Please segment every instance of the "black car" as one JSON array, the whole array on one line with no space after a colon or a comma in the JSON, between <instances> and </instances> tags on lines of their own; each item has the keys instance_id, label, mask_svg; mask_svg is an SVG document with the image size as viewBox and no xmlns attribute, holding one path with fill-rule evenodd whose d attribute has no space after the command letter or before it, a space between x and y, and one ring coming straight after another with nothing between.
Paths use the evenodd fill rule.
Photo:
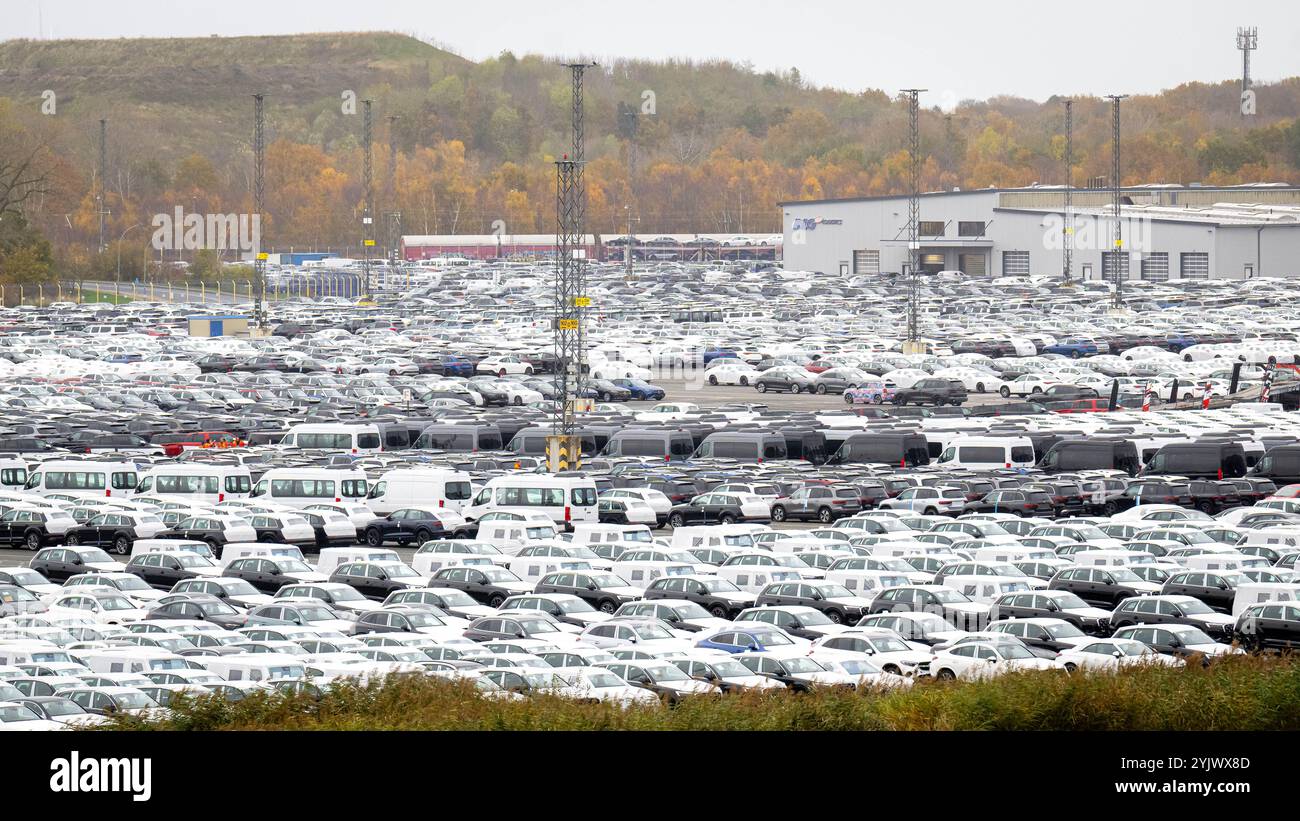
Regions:
<instances>
[{"instance_id":1,"label":"black car","mask_svg":"<svg viewBox=\"0 0 1300 821\"><path fill-rule=\"evenodd\" d=\"M1191 596L1203 602L1214 610L1223 613L1231 613L1236 593L1237 580L1233 575L1199 570L1191 570L1174 573L1165 581L1161 593L1168 595Z\"/></svg>"},{"instance_id":2,"label":"black car","mask_svg":"<svg viewBox=\"0 0 1300 821\"><path fill-rule=\"evenodd\" d=\"M402 606L393 606L367 612L358 617L355 629L355 635L390 632L417 633L426 627L444 627L448 624L427 608Z\"/></svg>"},{"instance_id":3,"label":"black car","mask_svg":"<svg viewBox=\"0 0 1300 821\"><path fill-rule=\"evenodd\" d=\"M1157 652L1186 659L1198 655L1202 656L1202 664L1209 665L1212 656L1222 654L1228 649L1225 642L1220 642L1195 626L1179 624L1156 625L1140 625L1123 628L1115 632L1114 638L1139 641Z\"/></svg>"},{"instance_id":4,"label":"black car","mask_svg":"<svg viewBox=\"0 0 1300 821\"><path fill-rule=\"evenodd\" d=\"M523 581L507 569L499 567L444 567L437 571L429 581L427 586L451 588L463 591L479 602L497 608L510 596L522 593L533 592L532 585ZM544 591L539 587L536 592L571 592L566 590L562 591Z\"/></svg>"},{"instance_id":5,"label":"black car","mask_svg":"<svg viewBox=\"0 0 1300 821\"><path fill-rule=\"evenodd\" d=\"M964 513L1006 512L1028 517L1054 514L1055 508L1052 495L1045 490L1036 490L1004 489L990 492L977 501L967 504L964 509Z\"/></svg>"},{"instance_id":6,"label":"black car","mask_svg":"<svg viewBox=\"0 0 1300 821\"><path fill-rule=\"evenodd\" d=\"M969 597L954 589L936 585L923 587L909 586L886 589L876 595L868 609L869 614L878 614L896 612L920 612L938 616L958 626L968 624L971 615L977 608Z\"/></svg>"},{"instance_id":7,"label":"black car","mask_svg":"<svg viewBox=\"0 0 1300 821\"><path fill-rule=\"evenodd\" d=\"M16 508L5 511L0 517L0 545L21 546L29 550L37 550L46 545L59 543L63 535L75 521L71 517L55 516L56 522L51 522L52 515L42 510Z\"/></svg>"},{"instance_id":8,"label":"black car","mask_svg":"<svg viewBox=\"0 0 1300 821\"><path fill-rule=\"evenodd\" d=\"M1188 482L1171 482L1159 479L1141 479L1131 483L1118 498L1113 501L1117 509L1122 510L1131 508L1138 504L1166 504L1190 507L1193 502Z\"/></svg>"},{"instance_id":9,"label":"black car","mask_svg":"<svg viewBox=\"0 0 1300 821\"><path fill-rule=\"evenodd\" d=\"M588 390L592 393L592 397L602 401L610 401L625 402L630 400L633 392L628 388L618 385L608 379L590 379L586 382Z\"/></svg>"},{"instance_id":10,"label":"black car","mask_svg":"<svg viewBox=\"0 0 1300 821\"><path fill-rule=\"evenodd\" d=\"M244 580L262 592L273 594L285 585L319 581L319 574L301 560L277 556L273 557L247 557L234 560L225 567L223 575Z\"/></svg>"},{"instance_id":11,"label":"black car","mask_svg":"<svg viewBox=\"0 0 1300 821\"><path fill-rule=\"evenodd\" d=\"M753 382L757 392L764 393L771 391L797 393L801 392L814 393L816 389L816 376L804 368L795 366L778 366L763 371Z\"/></svg>"},{"instance_id":12,"label":"black car","mask_svg":"<svg viewBox=\"0 0 1300 821\"><path fill-rule=\"evenodd\" d=\"M461 618L470 619L483 615L482 610L484 606L463 591L449 588L411 588L392 592L382 603L384 607L403 605L428 609L436 615L445 614Z\"/></svg>"},{"instance_id":13,"label":"black car","mask_svg":"<svg viewBox=\"0 0 1300 821\"><path fill-rule=\"evenodd\" d=\"M228 534L228 522L214 516L191 516L175 523L172 527L171 537L206 542L216 558L221 558L223 547L232 541L241 541L239 537L231 538Z\"/></svg>"},{"instance_id":14,"label":"black car","mask_svg":"<svg viewBox=\"0 0 1300 821\"><path fill-rule=\"evenodd\" d=\"M595 571L580 572L562 571L545 575L538 581L534 593L563 593L577 596L603 612L612 614L624 603L638 599L643 591L627 585L626 581L614 574Z\"/></svg>"},{"instance_id":15,"label":"black car","mask_svg":"<svg viewBox=\"0 0 1300 821\"><path fill-rule=\"evenodd\" d=\"M1014 619L1010 621L992 624L989 629L1019 638L1032 650L1044 650L1056 653L1080 645L1076 640L1087 635L1074 624L1058 618L1034 618L1032 619Z\"/></svg>"},{"instance_id":16,"label":"black car","mask_svg":"<svg viewBox=\"0 0 1300 821\"><path fill-rule=\"evenodd\" d=\"M183 601L176 601L164 604L149 611L145 616L146 620L184 619L208 622L228 630L234 630L246 625L248 617L223 600L213 596L195 596Z\"/></svg>"},{"instance_id":17,"label":"black car","mask_svg":"<svg viewBox=\"0 0 1300 821\"><path fill-rule=\"evenodd\" d=\"M755 602L756 606L806 606L822 612L834 624L853 624L868 613L873 601L855 595L839 584L822 580L806 580L798 582L778 582L767 585L757 597Z\"/></svg>"},{"instance_id":18,"label":"black car","mask_svg":"<svg viewBox=\"0 0 1300 821\"><path fill-rule=\"evenodd\" d=\"M788 496L779 498L771 504L771 519L778 522L789 520L817 521L827 523L861 512L863 506L860 488L852 485L841 485L829 486L820 485L799 488ZM880 498L885 498L884 487L880 486Z\"/></svg>"},{"instance_id":19,"label":"black car","mask_svg":"<svg viewBox=\"0 0 1300 821\"><path fill-rule=\"evenodd\" d=\"M42 595L33 588L53 584L45 576L34 570L24 567L6 567L0 569L0 584L20 587L36 595Z\"/></svg>"},{"instance_id":20,"label":"black car","mask_svg":"<svg viewBox=\"0 0 1300 821\"><path fill-rule=\"evenodd\" d=\"M1271 649L1286 650L1300 647L1300 604L1279 602L1255 604L1245 609L1236 620L1234 631L1235 637L1244 647L1254 650Z\"/></svg>"},{"instance_id":21,"label":"black car","mask_svg":"<svg viewBox=\"0 0 1300 821\"><path fill-rule=\"evenodd\" d=\"M894 394L892 402L897 405L915 404L952 405L956 406L964 403L968 398L967 391L962 381L939 378L918 379L911 387L898 389Z\"/></svg>"},{"instance_id":22,"label":"black car","mask_svg":"<svg viewBox=\"0 0 1300 821\"><path fill-rule=\"evenodd\" d=\"M170 591L177 581L212 574L204 569L215 567L213 563L201 556L191 553L177 552L175 553L146 553L133 556L124 568L125 572L135 575L155 589Z\"/></svg>"},{"instance_id":23,"label":"black car","mask_svg":"<svg viewBox=\"0 0 1300 821\"><path fill-rule=\"evenodd\" d=\"M110 548L116 555L124 556L131 551L131 545L138 539L150 539L158 537L161 521L155 516L151 516L147 513L124 513L101 513L97 516L93 516L83 524L69 530L64 536L64 544L89 544L96 547Z\"/></svg>"},{"instance_id":24,"label":"black car","mask_svg":"<svg viewBox=\"0 0 1300 821\"><path fill-rule=\"evenodd\" d=\"M739 497L725 493L706 493L693 498L689 503L672 505L668 517L668 524L674 528L690 525L713 524L729 524L739 522L769 522L771 518L770 513L761 515L746 515Z\"/></svg>"},{"instance_id":25,"label":"black car","mask_svg":"<svg viewBox=\"0 0 1300 821\"><path fill-rule=\"evenodd\" d=\"M714 577L672 576L663 576L651 582L644 592L644 599L684 599L698 604L716 618L734 619L742 610L753 605L756 597L752 594L742 590L730 581Z\"/></svg>"},{"instance_id":26,"label":"black car","mask_svg":"<svg viewBox=\"0 0 1300 821\"><path fill-rule=\"evenodd\" d=\"M29 563L29 567L42 575L52 582L65 582L72 576L95 570L120 570L121 566L99 548L80 546L61 548L46 548L39 551Z\"/></svg>"},{"instance_id":27,"label":"black car","mask_svg":"<svg viewBox=\"0 0 1300 821\"><path fill-rule=\"evenodd\" d=\"M356 561L342 564L336 567L328 580L329 582L347 584L369 599L382 602L394 591L425 586L425 578L400 561Z\"/></svg>"},{"instance_id":28,"label":"black car","mask_svg":"<svg viewBox=\"0 0 1300 821\"><path fill-rule=\"evenodd\" d=\"M994 600L990 610L990 619L1027 618L1049 618L1063 620L1091 635L1106 636L1110 634L1110 611L1089 605L1075 594L1062 590L1044 590L1030 593L1022 592L1005 593Z\"/></svg>"},{"instance_id":29,"label":"black car","mask_svg":"<svg viewBox=\"0 0 1300 821\"><path fill-rule=\"evenodd\" d=\"M364 532L364 538L367 544L377 547L387 542L395 542L401 546L413 543L418 545L436 538L445 538L454 534L446 528L436 509L418 508L403 508L368 524Z\"/></svg>"},{"instance_id":30,"label":"black car","mask_svg":"<svg viewBox=\"0 0 1300 821\"><path fill-rule=\"evenodd\" d=\"M1158 591L1156 585L1143 581L1129 570L1119 567L1077 567L1060 570L1048 583L1048 589L1070 591L1084 601L1095 606L1116 606L1125 599L1135 596L1152 594Z\"/></svg>"},{"instance_id":31,"label":"black car","mask_svg":"<svg viewBox=\"0 0 1300 821\"><path fill-rule=\"evenodd\" d=\"M1114 630L1141 624L1190 624L1200 628L1209 634L1220 638L1231 637L1235 621L1230 616L1217 612L1207 604L1191 596L1161 595L1130 598L1120 603L1112 613L1111 623Z\"/></svg>"},{"instance_id":32,"label":"black car","mask_svg":"<svg viewBox=\"0 0 1300 821\"><path fill-rule=\"evenodd\" d=\"M551 620L538 616L505 611L499 616L490 616L474 619L463 633L464 637L475 641L484 642L519 639L538 639L545 640L558 634L558 629Z\"/></svg>"},{"instance_id":33,"label":"black car","mask_svg":"<svg viewBox=\"0 0 1300 821\"><path fill-rule=\"evenodd\" d=\"M259 591L245 580L227 577L217 578L196 578L178 582L173 588L170 596L164 596L160 601L167 604L173 597L177 600L192 600L197 597L212 596L243 610L251 609L265 602L267 594Z\"/></svg>"}]
</instances>

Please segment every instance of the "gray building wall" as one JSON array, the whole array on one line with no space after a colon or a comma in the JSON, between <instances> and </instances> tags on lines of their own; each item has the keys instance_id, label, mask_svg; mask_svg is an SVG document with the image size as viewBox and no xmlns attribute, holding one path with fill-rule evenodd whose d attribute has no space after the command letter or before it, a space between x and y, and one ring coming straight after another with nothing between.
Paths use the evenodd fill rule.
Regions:
<instances>
[{"instance_id":1,"label":"gray building wall","mask_svg":"<svg viewBox=\"0 0 1300 821\"><path fill-rule=\"evenodd\" d=\"M984 254L987 275L1002 276L1006 252L1028 252L1031 274L1052 275L1062 271L1060 215L1001 207L1009 201L1020 207L1050 207L1049 203L1026 202L1026 192L1002 192L989 190L922 196L920 220L947 223L943 238L921 236L921 253L944 255L945 269L964 269L961 254ZM853 271L854 250L878 251L880 272L900 272L907 259L907 197L888 197L857 200L787 203L783 206L784 264L788 269L826 272ZM1253 276L1300 276L1300 225L1258 227L1163 219L1124 225L1125 250L1129 253L1129 279L1140 279L1143 253L1167 253L1169 280L1179 280L1183 254L1206 253L1211 278L1243 279L1249 265ZM1080 214L1071 273L1077 278L1102 276L1102 254L1114 245L1109 226L1094 222L1086 227ZM957 236L959 221L985 221L986 237L979 240ZM813 228L804 228L810 219L816 223Z\"/></svg>"}]
</instances>

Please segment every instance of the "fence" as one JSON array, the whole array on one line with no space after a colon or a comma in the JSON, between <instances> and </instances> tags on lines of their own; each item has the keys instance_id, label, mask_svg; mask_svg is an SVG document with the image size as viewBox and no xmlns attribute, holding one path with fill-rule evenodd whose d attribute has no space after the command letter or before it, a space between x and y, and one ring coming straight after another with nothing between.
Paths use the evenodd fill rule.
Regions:
<instances>
[{"instance_id":1,"label":"fence","mask_svg":"<svg viewBox=\"0 0 1300 821\"><path fill-rule=\"evenodd\" d=\"M255 293L252 280L240 279L207 283L84 281L8 285L0 284L0 305L24 305L47 306L52 303L71 302L79 304L91 302L155 301L230 304L253 301ZM324 273L284 277L267 283L266 298L270 301L306 298L317 299L328 297L358 298L364 290L361 275L346 273Z\"/></svg>"}]
</instances>

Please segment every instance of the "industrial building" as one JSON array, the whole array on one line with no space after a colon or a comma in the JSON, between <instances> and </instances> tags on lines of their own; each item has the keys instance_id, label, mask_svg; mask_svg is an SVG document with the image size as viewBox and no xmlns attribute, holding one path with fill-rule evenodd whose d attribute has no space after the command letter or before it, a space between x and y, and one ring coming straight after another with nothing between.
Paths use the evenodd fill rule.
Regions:
<instances>
[{"instance_id":1,"label":"industrial building","mask_svg":"<svg viewBox=\"0 0 1300 821\"><path fill-rule=\"evenodd\" d=\"M1121 189L1121 244L1116 248L1111 189L1075 189L1071 192L1073 233L1072 277L1083 279L1109 278L1117 268L1127 281L1300 276L1300 189L1282 184L1257 184L1227 187L1147 185ZM1066 231L1065 186L1034 186L1025 188L932 192L920 196L919 243L920 267L925 273L954 269L975 276L1061 275ZM867 275L901 273L909 258L907 195L782 202L784 261L786 269Z\"/></svg>"},{"instance_id":2,"label":"industrial building","mask_svg":"<svg viewBox=\"0 0 1300 821\"><path fill-rule=\"evenodd\" d=\"M633 258L637 260L680 261L753 260L775 260L779 254L780 236L765 234L631 234ZM554 234L509 235L505 234L459 235L408 235L402 237L402 258L409 262L430 259L462 258L467 259L534 259L554 257L557 239ZM626 235L585 234L581 246L588 260L615 261L624 259L628 242Z\"/></svg>"}]
</instances>

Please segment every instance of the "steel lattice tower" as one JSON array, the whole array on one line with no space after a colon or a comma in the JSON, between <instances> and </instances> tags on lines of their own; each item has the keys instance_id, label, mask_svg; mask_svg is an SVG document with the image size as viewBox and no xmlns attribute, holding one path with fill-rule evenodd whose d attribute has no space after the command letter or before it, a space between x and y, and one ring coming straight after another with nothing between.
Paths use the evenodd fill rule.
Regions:
<instances>
[{"instance_id":1,"label":"steel lattice tower","mask_svg":"<svg viewBox=\"0 0 1300 821\"><path fill-rule=\"evenodd\" d=\"M587 362L585 325L586 303L585 225L586 199L584 171L585 155L584 74L587 68L596 66L593 62L568 64L571 74L571 103L572 149L569 157L574 164L572 189L573 201L571 212L576 240L570 255L571 275L574 280L572 298L581 300L583 304L574 306L578 323L575 353L576 378L574 384L574 398L582 395L587 381Z\"/></svg>"},{"instance_id":2,"label":"steel lattice tower","mask_svg":"<svg viewBox=\"0 0 1300 821\"><path fill-rule=\"evenodd\" d=\"M266 259L261 240L261 227L264 221L264 170L265 150L264 127L264 94L253 94L255 112L254 135L254 212L257 222L254 252L254 273L256 292L254 307L254 317L256 328L265 329L267 325L267 317L265 301L266 287Z\"/></svg>"},{"instance_id":3,"label":"steel lattice tower","mask_svg":"<svg viewBox=\"0 0 1300 821\"><path fill-rule=\"evenodd\" d=\"M99 119L100 128L98 142L98 183L96 192L98 225L99 231L98 253L102 254L106 251L105 238L105 216L107 157L106 143L107 119Z\"/></svg>"},{"instance_id":4,"label":"steel lattice tower","mask_svg":"<svg viewBox=\"0 0 1300 821\"><path fill-rule=\"evenodd\" d=\"M363 178L364 200L363 225L363 263L364 297L367 302L373 300L373 293L371 263L371 250L374 245L374 199L372 169L372 142L373 136L372 101L368 99L363 101Z\"/></svg>"},{"instance_id":5,"label":"steel lattice tower","mask_svg":"<svg viewBox=\"0 0 1300 821\"><path fill-rule=\"evenodd\" d=\"M918 276L920 264L919 224L920 212L920 181L921 169L919 123L919 94L927 89L904 89L902 93L906 96L908 104L909 128L909 180L908 223L909 277L908 286L907 339L911 344L919 341L918 300Z\"/></svg>"},{"instance_id":6,"label":"steel lattice tower","mask_svg":"<svg viewBox=\"0 0 1300 821\"><path fill-rule=\"evenodd\" d=\"M387 210L386 215L386 243L391 273L396 273L399 265L401 234L401 213L397 206L397 179L396 175L397 159L397 146L395 124L399 117L395 115L388 115L389 131L389 155L386 185Z\"/></svg>"},{"instance_id":7,"label":"steel lattice tower","mask_svg":"<svg viewBox=\"0 0 1300 821\"><path fill-rule=\"evenodd\" d=\"M1107 99L1112 100L1112 160L1111 183L1114 242L1112 253L1114 281L1115 282L1113 304L1114 309L1122 309L1124 305L1123 288L1124 275L1123 270L1124 259L1121 212L1122 198L1121 165L1121 122L1120 103L1129 95L1108 95Z\"/></svg>"},{"instance_id":8,"label":"steel lattice tower","mask_svg":"<svg viewBox=\"0 0 1300 821\"><path fill-rule=\"evenodd\" d=\"M1063 230L1063 281L1069 283L1072 277L1072 259L1074 243L1074 231L1072 201L1073 187L1072 100L1068 99L1065 101L1065 127L1066 135L1065 158L1065 176Z\"/></svg>"},{"instance_id":9,"label":"steel lattice tower","mask_svg":"<svg viewBox=\"0 0 1300 821\"><path fill-rule=\"evenodd\" d=\"M579 222L580 206L578 188L580 180L579 164L570 158L557 161L556 216L557 220L556 261L553 310L554 342L560 399L557 403L552 426L554 435L572 436L577 429L574 400L578 395L581 373L579 366L582 359L581 310L575 303L577 297L581 296L577 252L583 245Z\"/></svg>"}]
</instances>

